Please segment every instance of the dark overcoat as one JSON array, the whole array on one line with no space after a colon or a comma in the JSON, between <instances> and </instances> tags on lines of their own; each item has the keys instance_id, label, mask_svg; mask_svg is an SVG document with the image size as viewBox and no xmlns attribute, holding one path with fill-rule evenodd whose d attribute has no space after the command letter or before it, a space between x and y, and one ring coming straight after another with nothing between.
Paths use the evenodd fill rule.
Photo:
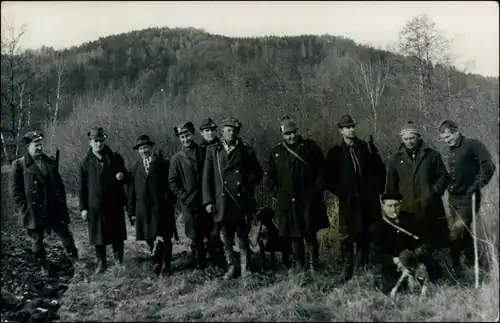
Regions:
<instances>
[{"instance_id":1,"label":"dark overcoat","mask_svg":"<svg viewBox=\"0 0 500 323\"><path fill-rule=\"evenodd\" d=\"M205 162L203 176L203 205L214 204L216 209L216 213L214 219L216 223L224 221L233 222L240 222L245 220L254 213L256 208L255 204L254 193L255 187L262 181L263 171L259 163L254 149L248 145L244 143L240 139L234 150L228 154L222 143L212 145L208 147Z\"/></svg>"},{"instance_id":2,"label":"dark overcoat","mask_svg":"<svg viewBox=\"0 0 500 323\"><path fill-rule=\"evenodd\" d=\"M175 197L169 188L168 180L170 161L162 158L156 153L151 156L153 157L147 174L142 159L137 161L130 171L130 177L127 188L128 208L128 217L135 216L136 240L145 240L155 238L158 236L169 238L173 237L175 221Z\"/></svg>"},{"instance_id":3,"label":"dark overcoat","mask_svg":"<svg viewBox=\"0 0 500 323\"><path fill-rule=\"evenodd\" d=\"M192 240L196 239L198 234L197 229L198 227L197 222L205 220L200 217L208 217L204 210L202 203L202 182L204 149L193 141L192 151L184 147L173 156L171 160L168 181L170 189L177 197L178 205L183 216L186 236Z\"/></svg>"},{"instance_id":4,"label":"dark overcoat","mask_svg":"<svg viewBox=\"0 0 500 323\"><path fill-rule=\"evenodd\" d=\"M343 234L348 233L356 234L368 230L372 222L381 216L380 196L383 192L385 184L386 170L385 166L374 144L370 146L365 141L355 138L354 143L354 149L359 162L360 169L359 176L356 175L349 149L343 140L332 147L328 152L322 176L320 177L320 181L324 189L328 190L338 198L339 202L339 232Z\"/></svg>"},{"instance_id":5,"label":"dark overcoat","mask_svg":"<svg viewBox=\"0 0 500 323\"><path fill-rule=\"evenodd\" d=\"M292 148L283 142L273 147L270 153L267 182L271 195L277 200L276 213L279 232L281 236L296 238L308 238L315 235L318 230L329 226L328 218L323 197L323 193L318 184L318 179L325 160L323 153L314 140L299 138L298 143ZM301 160L288 150L289 148L303 160Z\"/></svg>"},{"instance_id":6,"label":"dark overcoat","mask_svg":"<svg viewBox=\"0 0 500 323\"><path fill-rule=\"evenodd\" d=\"M392 157L388 165L387 188L387 192L392 193L396 192L401 194L403 198L401 206L401 210L409 213L432 226L436 233L443 233L447 232L447 222L442 197L447 186L448 175L440 153L430 147L423 140L414 163L408 154L403 143L399 149Z\"/></svg>"},{"instance_id":7,"label":"dark overcoat","mask_svg":"<svg viewBox=\"0 0 500 323\"><path fill-rule=\"evenodd\" d=\"M88 221L89 239L91 245L107 245L127 239L125 219L125 207L127 203L124 185L127 180L127 171L125 167L123 157L119 154L113 151L106 145L102 153L104 161L102 168L100 162L90 148L88 153L80 165L80 183L79 196L80 210L88 210ZM115 175L121 171L124 175L124 180L118 180Z\"/></svg>"},{"instance_id":8,"label":"dark overcoat","mask_svg":"<svg viewBox=\"0 0 500 323\"><path fill-rule=\"evenodd\" d=\"M31 155L28 152L26 155L13 161L10 176L10 192L20 215L20 224L27 229L35 229L43 227L70 223L69 214L66 202L66 198L65 187L57 168L55 159L44 154L41 157L46 167L48 173L44 177Z\"/></svg>"}]
</instances>

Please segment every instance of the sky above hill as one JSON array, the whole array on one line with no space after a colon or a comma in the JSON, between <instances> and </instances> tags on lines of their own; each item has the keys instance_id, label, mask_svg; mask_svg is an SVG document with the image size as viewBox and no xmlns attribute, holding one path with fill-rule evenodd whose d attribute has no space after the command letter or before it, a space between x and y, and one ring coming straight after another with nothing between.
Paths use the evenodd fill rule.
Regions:
<instances>
[{"instance_id":1,"label":"sky above hill","mask_svg":"<svg viewBox=\"0 0 500 323\"><path fill-rule=\"evenodd\" d=\"M25 32L19 44L24 48L38 48L44 45L58 49L78 45L105 36L152 27L193 27L203 29L207 32L229 36L263 36L267 35L288 36L304 34L327 34L349 38L359 43L387 49L397 40L398 33L408 20L422 13L428 14L442 32L451 40L457 66L470 72L490 76L499 76L499 6L495 1L423 2L402 1L344 2L340 1L282 2L189 2L175 1L155 2L149 1L113 2L101 1L97 2L2 1L2 37L6 21L18 31L25 23Z\"/></svg>"}]
</instances>

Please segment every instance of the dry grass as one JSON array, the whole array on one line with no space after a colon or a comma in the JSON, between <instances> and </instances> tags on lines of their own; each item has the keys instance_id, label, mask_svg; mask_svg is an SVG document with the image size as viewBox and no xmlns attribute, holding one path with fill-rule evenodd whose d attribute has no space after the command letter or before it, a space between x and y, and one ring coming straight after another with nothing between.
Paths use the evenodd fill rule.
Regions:
<instances>
[{"instance_id":1,"label":"dry grass","mask_svg":"<svg viewBox=\"0 0 500 323\"><path fill-rule=\"evenodd\" d=\"M371 272L359 272L349 283L342 285L336 282L339 267L333 230L326 230L320 234L322 246L321 252L322 274L313 284L303 287L298 284L297 277L287 276L283 267L274 278L257 274L245 284L239 279L228 282L220 281L220 273L210 270L204 272L189 269L179 270L170 278L156 278L151 273L151 265L144 260L149 257L145 243L135 242L133 227L128 227L129 238L125 243L125 272L112 267L103 275L92 275L95 264L94 252L87 242L86 230L79 221L73 221L75 236L82 255L83 266L77 272L62 300L62 306L59 312L61 321L492 321L498 314L498 253L492 247L496 261L491 275L478 290L460 285L449 285L434 287L429 298L419 303L417 296L403 295L394 301L379 292L373 287L374 277ZM181 241L174 243L174 270L185 261L188 244L180 229ZM329 198L330 214L334 213L335 203ZM73 198L70 202L76 211L76 202ZM108 250L108 259L112 258Z\"/></svg>"}]
</instances>

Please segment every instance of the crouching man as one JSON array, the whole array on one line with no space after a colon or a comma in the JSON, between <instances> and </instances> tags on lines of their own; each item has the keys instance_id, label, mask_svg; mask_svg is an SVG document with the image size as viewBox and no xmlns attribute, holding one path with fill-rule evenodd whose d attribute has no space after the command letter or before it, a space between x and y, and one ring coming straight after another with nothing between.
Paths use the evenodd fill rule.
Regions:
<instances>
[{"instance_id":1,"label":"crouching man","mask_svg":"<svg viewBox=\"0 0 500 323\"><path fill-rule=\"evenodd\" d=\"M207 148L203 176L203 203L208 213L213 215L216 224L221 228L224 251L229 267L223 279L235 278L236 272L236 260L233 254L233 244L235 235L238 235L241 263L241 276L245 278L249 274L247 270L249 243L247 221L247 217L251 216L255 209L253 194L255 187L262 179L263 171L257 159L254 149L243 142L239 137L239 133L241 126L240 122L233 118L229 118L222 121L222 136L221 143L212 145Z\"/></svg>"},{"instance_id":2,"label":"crouching man","mask_svg":"<svg viewBox=\"0 0 500 323\"><path fill-rule=\"evenodd\" d=\"M26 228L32 241L33 252L41 267L42 275L48 275L49 266L44 245L44 235L52 230L58 234L73 263L77 262L78 256L73 237L68 227L70 222L66 199L65 187L58 171L57 161L43 153L43 134L36 131L30 131L22 138L27 147L27 153L22 157L13 161L10 179L10 192L21 216L21 225Z\"/></svg>"},{"instance_id":3,"label":"crouching man","mask_svg":"<svg viewBox=\"0 0 500 323\"><path fill-rule=\"evenodd\" d=\"M143 135L138 138L134 149L139 151L140 160L132 167L128 187L128 215L132 224L135 224L136 232L136 241L145 240L149 247L154 261L153 273L158 274L171 275L172 241L175 223L175 197L170 190L166 179L168 178L170 162L154 151L155 144L148 135Z\"/></svg>"},{"instance_id":4,"label":"crouching man","mask_svg":"<svg viewBox=\"0 0 500 323\"><path fill-rule=\"evenodd\" d=\"M401 206L402 196L398 193L386 193L381 197L382 203L383 216L370 226L370 233L375 249L375 258L382 268L382 279L376 283L383 293L388 293L396 284L401 275L399 271L406 270L412 260L410 250L416 257L415 262L424 264L430 281L434 282L441 276L441 269L436 260L432 256L433 243L432 232L426 223L415 221L415 217L408 213L401 211ZM403 256L404 260L399 256Z\"/></svg>"}]
</instances>

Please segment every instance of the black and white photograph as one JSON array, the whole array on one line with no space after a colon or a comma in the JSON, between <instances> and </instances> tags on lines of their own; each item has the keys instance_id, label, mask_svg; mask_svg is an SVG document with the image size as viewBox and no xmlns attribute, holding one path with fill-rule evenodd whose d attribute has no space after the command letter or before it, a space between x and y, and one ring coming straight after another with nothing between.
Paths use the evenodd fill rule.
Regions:
<instances>
[{"instance_id":1,"label":"black and white photograph","mask_svg":"<svg viewBox=\"0 0 500 323\"><path fill-rule=\"evenodd\" d=\"M1 1L1 219L1 322L399 322L499 322L500 243L499 182L499 94L500 9L497 1Z\"/></svg>"}]
</instances>

